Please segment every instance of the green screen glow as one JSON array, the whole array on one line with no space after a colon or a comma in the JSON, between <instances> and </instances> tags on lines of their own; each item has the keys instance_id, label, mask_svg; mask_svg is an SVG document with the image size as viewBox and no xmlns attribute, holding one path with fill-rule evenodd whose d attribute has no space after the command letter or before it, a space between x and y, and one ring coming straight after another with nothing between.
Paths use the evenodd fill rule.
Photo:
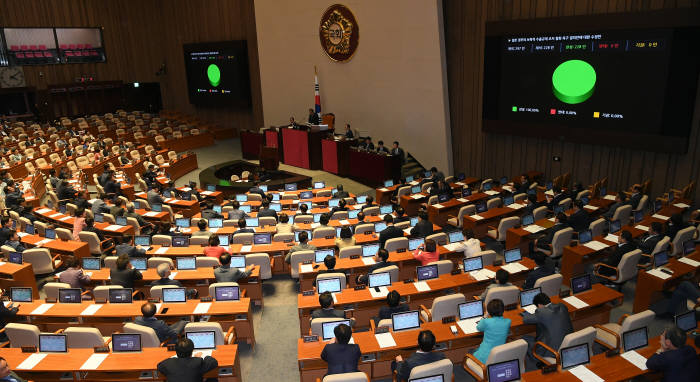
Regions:
<instances>
[{"instance_id":1,"label":"green screen glow","mask_svg":"<svg viewBox=\"0 0 700 382\"><path fill-rule=\"evenodd\" d=\"M597 77L594 68L587 62L580 60L571 60L561 63L554 71L552 77L552 82L553 92L557 99L568 104L577 104L586 101L594 92Z\"/></svg>"},{"instance_id":2,"label":"green screen glow","mask_svg":"<svg viewBox=\"0 0 700 382\"><path fill-rule=\"evenodd\" d=\"M214 64L212 64L208 66L207 70L207 74L210 84L214 87L220 86L219 85L221 81L221 75L220 70L218 66Z\"/></svg>"}]
</instances>

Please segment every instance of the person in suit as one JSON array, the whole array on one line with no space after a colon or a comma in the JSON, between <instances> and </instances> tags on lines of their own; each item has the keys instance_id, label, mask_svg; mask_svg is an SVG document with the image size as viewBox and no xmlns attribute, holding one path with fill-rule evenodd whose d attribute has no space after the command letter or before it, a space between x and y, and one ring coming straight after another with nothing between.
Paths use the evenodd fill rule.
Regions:
<instances>
[{"instance_id":1,"label":"person in suit","mask_svg":"<svg viewBox=\"0 0 700 382\"><path fill-rule=\"evenodd\" d=\"M296 246L291 247L289 251L285 257L285 262L290 263L291 259L291 254L294 252L299 251L312 250L316 250L316 246L308 243L308 233L304 231L299 233L299 244L295 245Z\"/></svg>"},{"instance_id":2,"label":"person in suit","mask_svg":"<svg viewBox=\"0 0 700 382\"><path fill-rule=\"evenodd\" d=\"M343 310L337 310L333 308L333 297L330 292L324 292L319 295L319 301L321 308L313 311L310 319L321 318L345 318L345 314Z\"/></svg>"},{"instance_id":3,"label":"person in suit","mask_svg":"<svg viewBox=\"0 0 700 382\"><path fill-rule=\"evenodd\" d=\"M533 365L538 363L531 352L536 341L540 341L555 350L559 348L565 336L573 332L573 327L569 313L565 304L561 303L552 303L549 297L543 293L539 293L534 297L533 302L537 308L534 314L523 311L522 315L524 324L536 325L536 337L526 335L522 337L528 344L528 361ZM553 357L554 355L540 347L537 354L543 356Z\"/></svg>"},{"instance_id":4,"label":"person in suit","mask_svg":"<svg viewBox=\"0 0 700 382\"><path fill-rule=\"evenodd\" d=\"M418 344L419 350L404 361L402 356L398 355L392 363L392 370L397 371L397 381L408 381L411 372L415 367L431 363L445 359L445 355L441 352L432 351L435 345L436 339L431 330L421 330L418 335Z\"/></svg>"},{"instance_id":5,"label":"person in suit","mask_svg":"<svg viewBox=\"0 0 700 382\"><path fill-rule=\"evenodd\" d=\"M0 381L13 382L27 382L18 376L10 369L9 365L6 360L2 357L0 357Z\"/></svg>"},{"instance_id":6,"label":"person in suit","mask_svg":"<svg viewBox=\"0 0 700 382\"><path fill-rule=\"evenodd\" d=\"M568 219L569 224L576 232L580 232L584 230L588 229L591 221L590 215L585 211L583 202L580 200L575 200L573 204L574 206L574 212Z\"/></svg>"},{"instance_id":7,"label":"person in suit","mask_svg":"<svg viewBox=\"0 0 700 382\"><path fill-rule=\"evenodd\" d=\"M206 202L204 203L203 204L203 208L201 212L201 214L202 218L207 219L216 218L223 219L223 215L222 215L218 213L213 210L213 204L210 202Z\"/></svg>"},{"instance_id":8,"label":"person in suit","mask_svg":"<svg viewBox=\"0 0 700 382\"><path fill-rule=\"evenodd\" d=\"M245 218L242 218L238 220L238 228L234 233L233 235L244 233L255 233L255 229L253 228L247 228L247 223Z\"/></svg>"},{"instance_id":9,"label":"person in suit","mask_svg":"<svg viewBox=\"0 0 700 382\"><path fill-rule=\"evenodd\" d=\"M384 146L384 144L383 140L379 140L376 148L376 152L384 154L388 154L390 153L389 149Z\"/></svg>"},{"instance_id":10,"label":"person in suit","mask_svg":"<svg viewBox=\"0 0 700 382\"><path fill-rule=\"evenodd\" d=\"M529 272L525 282L522 289L530 289L534 287L534 285L538 279L554 274L554 269L553 264L548 264L548 257L541 252L534 252L532 256L534 261L535 261L536 267Z\"/></svg>"},{"instance_id":11,"label":"person in suit","mask_svg":"<svg viewBox=\"0 0 700 382\"><path fill-rule=\"evenodd\" d=\"M405 154L403 149L399 147L399 142L394 140L393 145L391 151L391 155L398 156L401 160L402 163L406 162L405 161Z\"/></svg>"},{"instance_id":12,"label":"person in suit","mask_svg":"<svg viewBox=\"0 0 700 382\"><path fill-rule=\"evenodd\" d=\"M4 303L0 305L0 329L4 329L8 321L14 321L16 315L19 310L19 304L15 305L13 302L6 306ZM0 341L5 342L9 340L4 330L0 334ZM0 294L5 295L8 290L3 290Z\"/></svg>"},{"instance_id":13,"label":"person in suit","mask_svg":"<svg viewBox=\"0 0 700 382\"><path fill-rule=\"evenodd\" d=\"M337 191L333 194L333 198L344 199L344 198L348 198L351 196L350 195L346 190L345 192L344 188L342 184L340 184L336 186Z\"/></svg>"},{"instance_id":14,"label":"person in suit","mask_svg":"<svg viewBox=\"0 0 700 382\"><path fill-rule=\"evenodd\" d=\"M514 185L514 194L527 193L530 187L531 183L527 174L523 173L520 177L520 181L518 184Z\"/></svg>"},{"instance_id":15,"label":"person in suit","mask_svg":"<svg viewBox=\"0 0 700 382\"><path fill-rule=\"evenodd\" d=\"M156 177L157 179L157 174L155 165L151 164L152 165L149 165L147 170L142 176L143 179L146 183L149 188L154 188L158 183Z\"/></svg>"},{"instance_id":16,"label":"person in suit","mask_svg":"<svg viewBox=\"0 0 700 382\"><path fill-rule=\"evenodd\" d=\"M697 304L700 304L700 284L696 282L692 282L684 279L676 288L671 295L670 302L666 307L665 311L657 313L657 317L664 318L670 318L672 319L675 314L687 311L687 300L693 301Z\"/></svg>"},{"instance_id":17,"label":"person in suit","mask_svg":"<svg viewBox=\"0 0 700 382\"><path fill-rule=\"evenodd\" d=\"M684 221L681 213L674 213L667 222L666 232L666 236L667 236L672 240L675 238L678 232L690 226Z\"/></svg>"},{"instance_id":18,"label":"person in suit","mask_svg":"<svg viewBox=\"0 0 700 382\"><path fill-rule=\"evenodd\" d=\"M238 280L248 277L252 272L254 268L252 264L247 266L243 272L237 268L230 268L231 256L229 253L224 253L219 258L221 266L214 269L214 274L217 282L238 282Z\"/></svg>"},{"instance_id":19,"label":"person in suit","mask_svg":"<svg viewBox=\"0 0 700 382\"><path fill-rule=\"evenodd\" d=\"M114 238L118 243L115 248L115 252L117 256L124 254L131 257L142 257L146 255L146 249L133 246L133 237L127 236L120 237L118 236Z\"/></svg>"},{"instance_id":20,"label":"person in suit","mask_svg":"<svg viewBox=\"0 0 700 382\"><path fill-rule=\"evenodd\" d=\"M277 212L269 207L270 203L267 199L263 199L261 207L258 212L258 218L263 217L274 217L276 221L278 220L278 216Z\"/></svg>"},{"instance_id":21,"label":"person in suit","mask_svg":"<svg viewBox=\"0 0 700 382\"><path fill-rule=\"evenodd\" d=\"M167 341L172 344L176 343L178 337L183 331L187 321L181 320L171 325L166 324L165 322L154 317L157 311L157 307L154 303L149 302L142 304L141 308L142 316L135 318L134 322L135 324L152 328L158 337L160 343Z\"/></svg>"},{"instance_id":22,"label":"person in suit","mask_svg":"<svg viewBox=\"0 0 700 382\"><path fill-rule=\"evenodd\" d=\"M619 191L615 197L615 201L603 215L603 217L607 220L611 220L618 208L628 204L626 199L627 199L625 192Z\"/></svg>"},{"instance_id":23,"label":"person in suit","mask_svg":"<svg viewBox=\"0 0 700 382\"><path fill-rule=\"evenodd\" d=\"M403 222L410 221L410 217L405 215L405 209L400 206L395 209L396 218L395 216L394 221L395 224Z\"/></svg>"},{"instance_id":24,"label":"person in suit","mask_svg":"<svg viewBox=\"0 0 700 382\"><path fill-rule=\"evenodd\" d=\"M388 262L389 257L389 253L384 248L380 248L375 256L375 263L370 266L368 273L372 273L378 269L394 265L398 265L394 262ZM357 275L356 280L357 284L367 284L368 280L367 274L363 275Z\"/></svg>"},{"instance_id":25,"label":"person in suit","mask_svg":"<svg viewBox=\"0 0 700 382\"><path fill-rule=\"evenodd\" d=\"M54 190L56 189L60 180L56 175L56 170L52 168L49 171L49 181Z\"/></svg>"},{"instance_id":26,"label":"person in suit","mask_svg":"<svg viewBox=\"0 0 700 382\"><path fill-rule=\"evenodd\" d=\"M528 194L526 200L527 204L525 208L524 209L524 215L533 214L534 214L534 210L546 204L547 203L543 201L541 202L537 200L537 195L535 194Z\"/></svg>"},{"instance_id":27,"label":"person in suit","mask_svg":"<svg viewBox=\"0 0 700 382\"><path fill-rule=\"evenodd\" d=\"M191 339L185 338L181 338L177 343L175 347L177 358L168 358L160 362L157 366L158 372L166 376L166 381L171 382L201 382L205 373L217 368L218 364L217 360L210 356L202 357L201 352L196 353L192 356L194 345Z\"/></svg>"},{"instance_id":28,"label":"person in suit","mask_svg":"<svg viewBox=\"0 0 700 382\"><path fill-rule=\"evenodd\" d=\"M128 254L124 253L119 255L116 261L116 269L110 269L110 279L112 285L119 285L125 288L134 288L135 281L143 279L142 275L140 271L133 268L130 263Z\"/></svg>"},{"instance_id":29,"label":"person in suit","mask_svg":"<svg viewBox=\"0 0 700 382\"><path fill-rule=\"evenodd\" d=\"M113 172L110 172L110 175L105 184L104 187L105 194L110 195L121 195L121 188L120 184L115 181Z\"/></svg>"},{"instance_id":30,"label":"person in suit","mask_svg":"<svg viewBox=\"0 0 700 382\"><path fill-rule=\"evenodd\" d=\"M345 134L344 134L346 139L352 139L354 138L354 134L353 131L352 131L349 123L346 123L345 128Z\"/></svg>"},{"instance_id":31,"label":"person in suit","mask_svg":"<svg viewBox=\"0 0 700 382\"><path fill-rule=\"evenodd\" d=\"M502 287L506 287L513 286L513 284L509 282L509 277L510 273L503 269L498 269L496 273L495 280L490 284L487 287L481 294L479 298L482 300L484 300L489 290L498 288Z\"/></svg>"},{"instance_id":32,"label":"person in suit","mask_svg":"<svg viewBox=\"0 0 700 382\"><path fill-rule=\"evenodd\" d=\"M233 220L245 219L248 216L246 212L240 209L240 204L239 202L235 200L231 202L233 209L229 211L228 218L228 219Z\"/></svg>"},{"instance_id":33,"label":"person in suit","mask_svg":"<svg viewBox=\"0 0 700 382\"><path fill-rule=\"evenodd\" d=\"M254 185L249 191L249 193L254 194L259 194L264 201L266 198L265 192L259 187L260 183L259 181L255 181L254 184Z\"/></svg>"},{"instance_id":34,"label":"person in suit","mask_svg":"<svg viewBox=\"0 0 700 382\"><path fill-rule=\"evenodd\" d=\"M110 208L110 212L109 213L115 217L122 216L123 216L125 212L124 203L123 199L118 198L114 200L114 205Z\"/></svg>"},{"instance_id":35,"label":"person in suit","mask_svg":"<svg viewBox=\"0 0 700 382\"><path fill-rule=\"evenodd\" d=\"M320 118L318 114L319 113L316 113L314 109L310 108L309 110L308 123L311 125L319 125L320 123Z\"/></svg>"},{"instance_id":36,"label":"person in suit","mask_svg":"<svg viewBox=\"0 0 700 382\"><path fill-rule=\"evenodd\" d=\"M67 200L70 200L75 198L77 191L72 187L70 185L65 179L62 179L58 186L56 190L57 196L59 200L63 201L62 204L65 204ZM6 204L9 208L11 205L9 195L6 199Z\"/></svg>"},{"instance_id":37,"label":"person in suit","mask_svg":"<svg viewBox=\"0 0 700 382\"><path fill-rule=\"evenodd\" d=\"M386 299L387 305L381 307L379 311L378 319L380 320L392 318L392 314L397 313L405 312L410 310L410 306L407 304L401 304L401 297L398 291L394 290L387 295Z\"/></svg>"},{"instance_id":38,"label":"person in suit","mask_svg":"<svg viewBox=\"0 0 700 382\"><path fill-rule=\"evenodd\" d=\"M105 167L103 170L103 171L98 178L98 181L101 186L104 187L111 174L111 170L106 166Z\"/></svg>"},{"instance_id":39,"label":"person in suit","mask_svg":"<svg viewBox=\"0 0 700 382\"><path fill-rule=\"evenodd\" d=\"M636 210L643 196L642 192L642 188L640 184L635 184L633 187L633 191L631 197L630 195L629 204L632 206L633 210Z\"/></svg>"},{"instance_id":40,"label":"person in suit","mask_svg":"<svg viewBox=\"0 0 700 382\"><path fill-rule=\"evenodd\" d=\"M130 164L131 162L127 156L125 151L121 151L119 159L120 164L123 166Z\"/></svg>"},{"instance_id":41,"label":"person in suit","mask_svg":"<svg viewBox=\"0 0 700 382\"><path fill-rule=\"evenodd\" d=\"M160 263L156 268L156 272L160 278L160 279L152 281L149 286L165 286L170 285L178 287L182 287L182 283L177 280L170 279L171 271L170 266L166 263Z\"/></svg>"},{"instance_id":42,"label":"person in suit","mask_svg":"<svg viewBox=\"0 0 700 382\"><path fill-rule=\"evenodd\" d=\"M481 343L477 349L473 354L481 363L485 364L489 356L491 349L496 346L503 345L506 341L510 328L511 320L503 317L504 307L503 301L499 299L492 299L487 306L487 316L478 322L477 326L477 330L483 333L483 338Z\"/></svg>"},{"instance_id":43,"label":"person in suit","mask_svg":"<svg viewBox=\"0 0 700 382\"><path fill-rule=\"evenodd\" d=\"M155 187L150 189L147 193L147 202L148 202L151 207L155 204L163 204L164 200L161 194L163 188L161 184L157 183Z\"/></svg>"},{"instance_id":44,"label":"person in suit","mask_svg":"<svg viewBox=\"0 0 700 382\"><path fill-rule=\"evenodd\" d=\"M363 150L372 151L376 150L375 149L375 147L372 141L371 137L365 137L364 141L359 144L358 147Z\"/></svg>"},{"instance_id":45,"label":"person in suit","mask_svg":"<svg viewBox=\"0 0 700 382\"><path fill-rule=\"evenodd\" d=\"M546 195L548 209L553 210L555 206L556 206L563 200L567 198L567 195L563 193L560 187L555 185L552 189L554 196L552 196Z\"/></svg>"},{"instance_id":46,"label":"person in suit","mask_svg":"<svg viewBox=\"0 0 700 382\"><path fill-rule=\"evenodd\" d=\"M387 226L385 229L380 232L379 236L380 248L384 248L386 243L388 239L403 237L403 231L393 225L394 221L392 214L386 214L383 219Z\"/></svg>"},{"instance_id":47,"label":"person in suit","mask_svg":"<svg viewBox=\"0 0 700 382\"><path fill-rule=\"evenodd\" d=\"M10 237L13 231L11 227L12 227L12 221L9 216L3 216L0 221L1 226L0 231L0 245L4 245L4 244Z\"/></svg>"},{"instance_id":48,"label":"person in suit","mask_svg":"<svg viewBox=\"0 0 700 382\"><path fill-rule=\"evenodd\" d=\"M80 258L71 255L67 257L65 262L67 269L62 272L59 277L59 282L69 284L71 288L78 288L84 291L84 287L91 282L91 278L82 271Z\"/></svg>"},{"instance_id":49,"label":"person in suit","mask_svg":"<svg viewBox=\"0 0 700 382\"><path fill-rule=\"evenodd\" d=\"M191 236L192 238L197 237L208 237L212 236L212 232L208 230L208 228L207 221L203 219L200 219L197 223L198 230L193 232L192 232Z\"/></svg>"},{"instance_id":50,"label":"person in suit","mask_svg":"<svg viewBox=\"0 0 700 382\"><path fill-rule=\"evenodd\" d=\"M16 252L22 252L26 249L21 243L18 235L16 230L11 230L10 233L8 240L5 241L4 245L10 247Z\"/></svg>"},{"instance_id":51,"label":"person in suit","mask_svg":"<svg viewBox=\"0 0 700 382\"><path fill-rule=\"evenodd\" d=\"M433 224L427 219L429 219L427 211L421 210L418 214L419 220L415 227L411 229L410 233L412 237L425 237L433 233Z\"/></svg>"},{"instance_id":52,"label":"person in suit","mask_svg":"<svg viewBox=\"0 0 700 382\"><path fill-rule=\"evenodd\" d=\"M104 236L98 229L94 227L94 218L88 217L86 218L85 219L85 225L82 230L83 231L91 232L95 233L100 241L104 241L105 240Z\"/></svg>"},{"instance_id":53,"label":"person in suit","mask_svg":"<svg viewBox=\"0 0 700 382\"><path fill-rule=\"evenodd\" d=\"M696 381L700 372L700 361L698 361L698 355L692 346L686 344L686 333L676 326L672 326L664 331L660 339L660 347L655 354L647 359L646 365L649 370L663 373L663 382L686 382Z\"/></svg>"},{"instance_id":54,"label":"person in suit","mask_svg":"<svg viewBox=\"0 0 700 382\"><path fill-rule=\"evenodd\" d=\"M607 258L602 261L602 263L615 268L619 265L623 255L637 248L630 231L625 229L620 234L618 238L618 246ZM597 272L603 275L611 277L616 275L615 270L605 267L599 267Z\"/></svg>"},{"instance_id":55,"label":"person in suit","mask_svg":"<svg viewBox=\"0 0 700 382\"><path fill-rule=\"evenodd\" d=\"M549 250L553 239L556 232L560 230L568 227L568 219L566 215L562 211L556 215L554 225L550 228L549 232L545 236L534 241L534 246L537 248L545 249Z\"/></svg>"},{"instance_id":56,"label":"person in suit","mask_svg":"<svg viewBox=\"0 0 700 382\"><path fill-rule=\"evenodd\" d=\"M352 334L352 329L347 324L340 324L334 328L335 339L330 343L326 344L321 352L321 358L328 363L327 375L336 374L350 373L358 371L358 365L361 355L360 347L356 344L349 344Z\"/></svg>"},{"instance_id":57,"label":"person in suit","mask_svg":"<svg viewBox=\"0 0 700 382\"><path fill-rule=\"evenodd\" d=\"M584 189L583 185L579 182L575 182L569 193L568 198L569 196L572 200L576 200L579 193L583 191L584 191Z\"/></svg>"},{"instance_id":58,"label":"person in suit","mask_svg":"<svg viewBox=\"0 0 700 382\"><path fill-rule=\"evenodd\" d=\"M643 254L651 255L657 243L664 237L662 233L662 227L661 223L655 221L651 223L649 230L649 234L646 238L642 239L639 243L639 249L641 249ZM644 257L641 258L640 263L649 261Z\"/></svg>"}]
</instances>

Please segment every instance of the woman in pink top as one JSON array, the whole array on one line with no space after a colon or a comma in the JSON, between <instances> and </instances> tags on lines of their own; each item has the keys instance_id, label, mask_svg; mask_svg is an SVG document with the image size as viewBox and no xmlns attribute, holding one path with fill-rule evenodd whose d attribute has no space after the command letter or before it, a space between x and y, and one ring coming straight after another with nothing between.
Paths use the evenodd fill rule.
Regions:
<instances>
[{"instance_id":1,"label":"woman in pink top","mask_svg":"<svg viewBox=\"0 0 700 382\"><path fill-rule=\"evenodd\" d=\"M220 246L220 242L217 235L211 235L208 240L209 246L205 247L203 252L205 256L210 257L214 257L219 259L221 255L228 252L224 248Z\"/></svg>"},{"instance_id":2,"label":"woman in pink top","mask_svg":"<svg viewBox=\"0 0 700 382\"><path fill-rule=\"evenodd\" d=\"M85 220L85 212L83 208L79 208L81 209L76 210L73 227L73 233L72 231L73 240L80 241L79 234L83 229L86 225Z\"/></svg>"},{"instance_id":3,"label":"woman in pink top","mask_svg":"<svg viewBox=\"0 0 700 382\"><path fill-rule=\"evenodd\" d=\"M422 265L426 265L432 262L439 260L439 254L437 250L437 245L435 241L431 239L427 239L424 244L420 246L415 250L413 254L414 258L420 261Z\"/></svg>"}]
</instances>

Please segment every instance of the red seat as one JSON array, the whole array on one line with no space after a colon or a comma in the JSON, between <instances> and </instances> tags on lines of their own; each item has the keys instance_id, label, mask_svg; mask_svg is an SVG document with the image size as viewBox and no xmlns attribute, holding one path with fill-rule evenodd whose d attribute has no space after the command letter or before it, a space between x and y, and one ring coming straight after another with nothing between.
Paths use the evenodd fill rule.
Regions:
<instances>
[{"instance_id":1,"label":"red seat","mask_svg":"<svg viewBox=\"0 0 700 382\"><path fill-rule=\"evenodd\" d=\"M25 58L24 53L16 53L16 57L21 59L24 58Z\"/></svg>"},{"instance_id":2,"label":"red seat","mask_svg":"<svg viewBox=\"0 0 700 382\"><path fill-rule=\"evenodd\" d=\"M83 56L83 52L81 51L75 51L74 54L76 56Z\"/></svg>"},{"instance_id":3,"label":"red seat","mask_svg":"<svg viewBox=\"0 0 700 382\"><path fill-rule=\"evenodd\" d=\"M37 50L37 46L35 45L30 45L29 48L29 50Z\"/></svg>"},{"instance_id":4,"label":"red seat","mask_svg":"<svg viewBox=\"0 0 700 382\"><path fill-rule=\"evenodd\" d=\"M17 51L19 50L19 46L13 45L11 45L10 50L13 51Z\"/></svg>"},{"instance_id":5,"label":"red seat","mask_svg":"<svg viewBox=\"0 0 700 382\"><path fill-rule=\"evenodd\" d=\"M90 54L92 56L99 56L98 52L96 51L91 51Z\"/></svg>"},{"instance_id":6,"label":"red seat","mask_svg":"<svg viewBox=\"0 0 700 382\"><path fill-rule=\"evenodd\" d=\"M43 53L44 57L53 57L53 54L51 52L47 51L46 51L44 52Z\"/></svg>"},{"instance_id":7,"label":"red seat","mask_svg":"<svg viewBox=\"0 0 700 382\"><path fill-rule=\"evenodd\" d=\"M61 44L60 47L60 49L64 50L69 48L68 47L66 44Z\"/></svg>"},{"instance_id":8,"label":"red seat","mask_svg":"<svg viewBox=\"0 0 700 382\"><path fill-rule=\"evenodd\" d=\"M68 57L73 57L74 55L72 51L66 51L65 54Z\"/></svg>"},{"instance_id":9,"label":"red seat","mask_svg":"<svg viewBox=\"0 0 700 382\"><path fill-rule=\"evenodd\" d=\"M91 49L92 48L91 44L85 44L85 48L87 49Z\"/></svg>"},{"instance_id":10,"label":"red seat","mask_svg":"<svg viewBox=\"0 0 700 382\"><path fill-rule=\"evenodd\" d=\"M84 49L84 44L77 44L77 49Z\"/></svg>"},{"instance_id":11,"label":"red seat","mask_svg":"<svg viewBox=\"0 0 700 382\"><path fill-rule=\"evenodd\" d=\"M21 50L24 51L28 50L28 46L26 45L21 45Z\"/></svg>"},{"instance_id":12,"label":"red seat","mask_svg":"<svg viewBox=\"0 0 700 382\"><path fill-rule=\"evenodd\" d=\"M76 48L75 44L69 44L69 49L76 49Z\"/></svg>"},{"instance_id":13,"label":"red seat","mask_svg":"<svg viewBox=\"0 0 700 382\"><path fill-rule=\"evenodd\" d=\"M25 52L26 59L27 58L34 58L34 53L32 52Z\"/></svg>"},{"instance_id":14,"label":"red seat","mask_svg":"<svg viewBox=\"0 0 700 382\"><path fill-rule=\"evenodd\" d=\"M46 46L44 45L40 45L38 46L39 50L46 50Z\"/></svg>"}]
</instances>

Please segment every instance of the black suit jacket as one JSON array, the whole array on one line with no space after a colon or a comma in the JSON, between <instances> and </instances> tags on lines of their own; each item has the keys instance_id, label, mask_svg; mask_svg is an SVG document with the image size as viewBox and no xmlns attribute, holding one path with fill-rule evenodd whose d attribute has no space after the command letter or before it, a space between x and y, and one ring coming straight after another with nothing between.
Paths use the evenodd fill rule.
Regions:
<instances>
[{"instance_id":1,"label":"black suit jacket","mask_svg":"<svg viewBox=\"0 0 700 382\"><path fill-rule=\"evenodd\" d=\"M568 228L568 225L561 223L556 223L550 230L548 234L544 237L538 240L538 245L547 244L551 244L554 236L556 232L562 229Z\"/></svg>"},{"instance_id":2,"label":"black suit jacket","mask_svg":"<svg viewBox=\"0 0 700 382\"><path fill-rule=\"evenodd\" d=\"M263 199L265 198L265 194L263 190L261 188L257 187L252 187L249 191L249 193L255 193L260 195Z\"/></svg>"},{"instance_id":3,"label":"black suit jacket","mask_svg":"<svg viewBox=\"0 0 700 382\"><path fill-rule=\"evenodd\" d=\"M392 225L387 227L382 231L380 232L379 236L380 248L384 248L386 241L393 238L403 237L403 231L395 226Z\"/></svg>"},{"instance_id":4,"label":"black suit jacket","mask_svg":"<svg viewBox=\"0 0 700 382\"><path fill-rule=\"evenodd\" d=\"M573 328L567 307L563 303L556 304L552 303L544 307L538 308L534 314L525 313L523 316L523 322L526 324L536 324L536 340L544 343L554 349L558 349L566 335L573 332Z\"/></svg>"},{"instance_id":5,"label":"black suit jacket","mask_svg":"<svg viewBox=\"0 0 700 382\"><path fill-rule=\"evenodd\" d=\"M690 345L684 345L675 350L671 350L653 355L647 360L646 365L650 370L663 372L663 377L662 381L667 382L687 382L696 381L700 372L700 363L696 352Z\"/></svg>"},{"instance_id":6,"label":"black suit jacket","mask_svg":"<svg viewBox=\"0 0 700 382\"><path fill-rule=\"evenodd\" d=\"M404 361L396 364L396 368L397 374L397 380L402 381L407 381L413 368L419 366L427 364L441 360L445 358L444 353L432 351L427 353L420 353L416 352Z\"/></svg>"},{"instance_id":7,"label":"black suit jacket","mask_svg":"<svg viewBox=\"0 0 700 382\"><path fill-rule=\"evenodd\" d=\"M664 237L661 233L657 235L650 235L643 239L639 243L639 249L641 249L643 254L650 255L657 243Z\"/></svg>"},{"instance_id":8,"label":"black suit jacket","mask_svg":"<svg viewBox=\"0 0 700 382\"><path fill-rule=\"evenodd\" d=\"M425 237L433 233L433 225L430 221L424 220L421 219L411 231L411 236L421 237Z\"/></svg>"},{"instance_id":9,"label":"black suit jacket","mask_svg":"<svg viewBox=\"0 0 700 382\"><path fill-rule=\"evenodd\" d=\"M327 374L338 374L354 372L358 372L358 362L361 356L359 345L355 344L350 344L330 343L325 346L321 354L321 358L328 363L328 367Z\"/></svg>"},{"instance_id":10,"label":"black suit jacket","mask_svg":"<svg viewBox=\"0 0 700 382\"><path fill-rule=\"evenodd\" d=\"M158 372L166 376L168 381L175 382L201 382L204 375L209 371L214 369L219 366L217 360L209 356L202 358L197 357L181 358L169 358L162 361L157 366Z\"/></svg>"},{"instance_id":11,"label":"black suit jacket","mask_svg":"<svg viewBox=\"0 0 700 382\"><path fill-rule=\"evenodd\" d=\"M117 270L115 269L110 270L110 277L112 285L120 285L125 288L134 288L134 281L142 279L142 274L137 270L132 268L132 269Z\"/></svg>"},{"instance_id":12,"label":"black suit jacket","mask_svg":"<svg viewBox=\"0 0 700 382\"><path fill-rule=\"evenodd\" d=\"M318 309L313 311L311 317L312 319L319 318L345 318L345 314L343 310L329 309Z\"/></svg>"},{"instance_id":13,"label":"black suit jacket","mask_svg":"<svg viewBox=\"0 0 700 382\"><path fill-rule=\"evenodd\" d=\"M385 319L390 319L392 318L392 314L397 313L405 312L410 310L410 308L408 304L399 304L398 306L392 307L386 306L382 306L379 311L379 318L380 320Z\"/></svg>"},{"instance_id":14,"label":"black suit jacket","mask_svg":"<svg viewBox=\"0 0 700 382\"><path fill-rule=\"evenodd\" d=\"M350 197L349 193L347 191L343 190L344 191L337 191L333 196L333 198L346 198Z\"/></svg>"},{"instance_id":15,"label":"black suit jacket","mask_svg":"<svg viewBox=\"0 0 700 382\"><path fill-rule=\"evenodd\" d=\"M556 206L563 200L567 198L567 195L563 193L561 193L559 194L554 196L552 200L548 203L547 204L548 208L551 210Z\"/></svg>"},{"instance_id":16,"label":"black suit jacket","mask_svg":"<svg viewBox=\"0 0 700 382\"><path fill-rule=\"evenodd\" d=\"M173 339L173 340L177 340L178 333L165 323L164 321L152 318L137 317L134 321L134 323L140 325L152 328L155 332L160 342Z\"/></svg>"},{"instance_id":17,"label":"black suit jacket","mask_svg":"<svg viewBox=\"0 0 700 382\"><path fill-rule=\"evenodd\" d=\"M539 279L553 274L554 273L552 269L546 266L541 266L536 268L529 272L525 282L522 289L530 289L534 287L535 282Z\"/></svg>"},{"instance_id":18,"label":"black suit jacket","mask_svg":"<svg viewBox=\"0 0 700 382\"><path fill-rule=\"evenodd\" d=\"M631 196L629 200L629 204L632 206L633 210L636 209L637 209L639 202L640 202L643 195L640 193L636 193Z\"/></svg>"},{"instance_id":19,"label":"black suit jacket","mask_svg":"<svg viewBox=\"0 0 700 382\"><path fill-rule=\"evenodd\" d=\"M263 217L274 217L277 221L278 217L277 212L274 210L270 208L261 208L259 211L257 216L258 218Z\"/></svg>"},{"instance_id":20,"label":"black suit jacket","mask_svg":"<svg viewBox=\"0 0 700 382\"><path fill-rule=\"evenodd\" d=\"M589 228L590 222L590 217L588 213L582 209L575 213L570 216L568 220L568 224L577 232L580 232Z\"/></svg>"}]
</instances>

